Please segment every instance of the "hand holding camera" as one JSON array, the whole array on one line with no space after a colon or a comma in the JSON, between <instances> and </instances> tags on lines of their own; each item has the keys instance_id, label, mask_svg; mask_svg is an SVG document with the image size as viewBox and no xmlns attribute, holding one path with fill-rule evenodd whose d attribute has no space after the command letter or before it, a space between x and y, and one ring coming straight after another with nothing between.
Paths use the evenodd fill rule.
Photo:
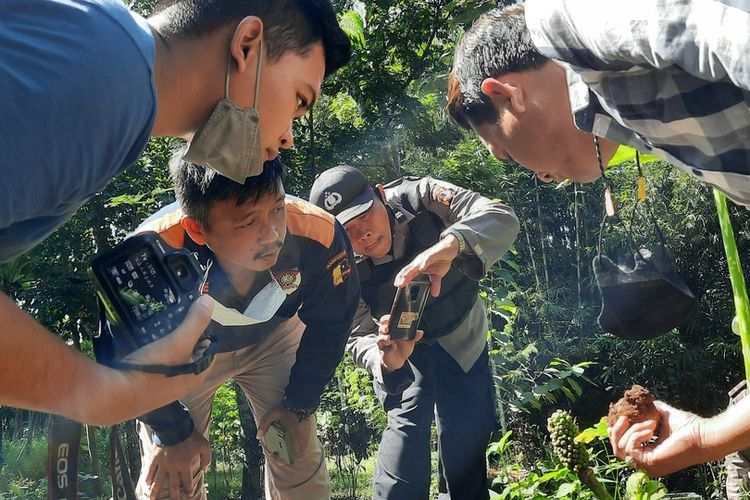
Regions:
<instances>
[{"instance_id":1,"label":"hand holding camera","mask_svg":"<svg viewBox=\"0 0 750 500\"><path fill-rule=\"evenodd\" d=\"M175 249L166 244L155 232L145 232L127 239L116 247L97 256L92 263L92 272L98 296L110 322L116 327L111 339L115 359L102 360L113 367L174 375L203 372L210 364L213 357L205 353L209 341L198 338L209 322L205 318L212 308L212 301L209 297L199 299L199 288L204 273L195 255L184 249Z\"/></svg>"}]
</instances>

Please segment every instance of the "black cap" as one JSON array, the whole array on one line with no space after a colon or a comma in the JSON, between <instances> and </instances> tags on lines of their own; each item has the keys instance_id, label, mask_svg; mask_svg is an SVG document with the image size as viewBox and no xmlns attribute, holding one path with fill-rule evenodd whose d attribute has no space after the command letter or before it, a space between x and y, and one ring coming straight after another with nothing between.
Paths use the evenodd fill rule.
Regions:
<instances>
[{"instance_id":1,"label":"black cap","mask_svg":"<svg viewBox=\"0 0 750 500\"><path fill-rule=\"evenodd\" d=\"M326 170L317 177L311 189L309 201L322 208L336 217L340 223L344 224L368 211L373 205L374 193L368 182L367 178L357 169L346 165L342 165Z\"/></svg>"}]
</instances>

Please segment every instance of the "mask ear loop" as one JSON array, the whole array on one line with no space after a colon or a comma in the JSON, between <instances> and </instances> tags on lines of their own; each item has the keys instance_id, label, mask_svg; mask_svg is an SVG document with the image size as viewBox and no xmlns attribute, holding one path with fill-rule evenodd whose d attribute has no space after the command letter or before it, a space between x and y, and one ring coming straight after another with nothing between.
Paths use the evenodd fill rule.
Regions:
<instances>
[{"instance_id":1,"label":"mask ear loop","mask_svg":"<svg viewBox=\"0 0 750 500\"><path fill-rule=\"evenodd\" d=\"M257 61L256 66L256 72L255 93L254 97L253 106L257 112L258 105L260 86L261 70L262 66L263 52L263 40L262 35L259 42L259 52Z\"/></svg>"},{"instance_id":2,"label":"mask ear loop","mask_svg":"<svg viewBox=\"0 0 750 500\"><path fill-rule=\"evenodd\" d=\"M254 107L257 111L257 104L259 99L260 83L260 74L262 66L263 52L263 40L261 36L259 43L259 52L256 67L256 79L254 93L253 109ZM224 97L229 99L231 62L231 50L227 57L225 80L225 92Z\"/></svg>"}]
</instances>

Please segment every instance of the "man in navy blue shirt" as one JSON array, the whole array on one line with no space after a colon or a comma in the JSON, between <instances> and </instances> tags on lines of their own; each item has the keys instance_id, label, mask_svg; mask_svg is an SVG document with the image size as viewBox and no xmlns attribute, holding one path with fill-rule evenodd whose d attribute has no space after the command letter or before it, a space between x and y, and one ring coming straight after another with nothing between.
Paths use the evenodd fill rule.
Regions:
<instances>
[{"instance_id":1,"label":"man in navy blue shirt","mask_svg":"<svg viewBox=\"0 0 750 500\"><path fill-rule=\"evenodd\" d=\"M280 161L266 162L263 173L239 185L205 167L183 162L179 152L172 161L171 173L179 203L170 204L146 221L137 231L156 230L171 246L191 249L208 269L202 289L217 301L214 317L206 332L217 340L215 360L204 383L181 399L141 417L142 469L137 493L143 497L180 498L204 499L203 475L210 453L207 437L213 399L219 386L233 378L248 398L262 436L274 421L292 439L294 460L290 465L267 453L266 469L267 498L290 499L322 499L331 497L323 449L317 437L314 414L324 388L340 362L359 299L359 286L351 245L343 227L331 215L305 201L284 194Z\"/></svg>"},{"instance_id":2,"label":"man in navy blue shirt","mask_svg":"<svg viewBox=\"0 0 750 500\"><path fill-rule=\"evenodd\" d=\"M162 3L153 17L145 20L127 10L120 0L6 0L0 3L0 145L4 157L0 167L0 261L6 261L32 248L68 219L87 199L138 158L150 136L175 136L191 141L189 154L239 182L258 173L258 166L292 145L291 122L306 112L317 99L323 78L347 62L350 48L329 1L183 0ZM123 420L173 400L201 382L202 377L184 376L169 378L135 372L120 372L96 365L54 337L3 295L0 299L0 404L62 414L88 423L105 424ZM210 316L211 301L200 300L178 332L134 354L133 362L172 364L186 361Z\"/></svg>"}]
</instances>

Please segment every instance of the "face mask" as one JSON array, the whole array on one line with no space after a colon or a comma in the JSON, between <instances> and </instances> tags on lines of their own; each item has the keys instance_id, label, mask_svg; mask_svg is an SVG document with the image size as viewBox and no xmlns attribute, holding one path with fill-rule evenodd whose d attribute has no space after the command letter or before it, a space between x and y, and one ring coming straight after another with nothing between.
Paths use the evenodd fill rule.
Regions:
<instances>
[{"instance_id":1,"label":"face mask","mask_svg":"<svg viewBox=\"0 0 750 500\"><path fill-rule=\"evenodd\" d=\"M223 326L246 326L266 322L270 320L278 310L286 299L287 294L277 281L271 275L271 280L251 301L243 313L235 309L229 308L216 301L213 310L212 319Z\"/></svg>"},{"instance_id":2,"label":"face mask","mask_svg":"<svg viewBox=\"0 0 750 500\"><path fill-rule=\"evenodd\" d=\"M642 340L654 338L669 332L683 322L692 310L696 301L694 295L672 267L662 248L653 253L642 248L634 256L634 267L630 269L616 265L605 255L597 255L593 261L593 268L597 284L601 292L602 306L598 321L602 329L619 337L631 340Z\"/></svg>"},{"instance_id":3,"label":"face mask","mask_svg":"<svg viewBox=\"0 0 750 500\"><path fill-rule=\"evenodd\" d=\"M259 116L257 108L263 47L262 40L259 46L259 53L256 72L254 108L239 108L229 97L229 85L231 54L228 58L225 80L225 96L215 107L208 119L196 132L184 157L188 161L196 164L205 165L240 184L244 184L246 178L261 174L263 169L263 150L260 133Z\"/></svg>"}]
</instances>

